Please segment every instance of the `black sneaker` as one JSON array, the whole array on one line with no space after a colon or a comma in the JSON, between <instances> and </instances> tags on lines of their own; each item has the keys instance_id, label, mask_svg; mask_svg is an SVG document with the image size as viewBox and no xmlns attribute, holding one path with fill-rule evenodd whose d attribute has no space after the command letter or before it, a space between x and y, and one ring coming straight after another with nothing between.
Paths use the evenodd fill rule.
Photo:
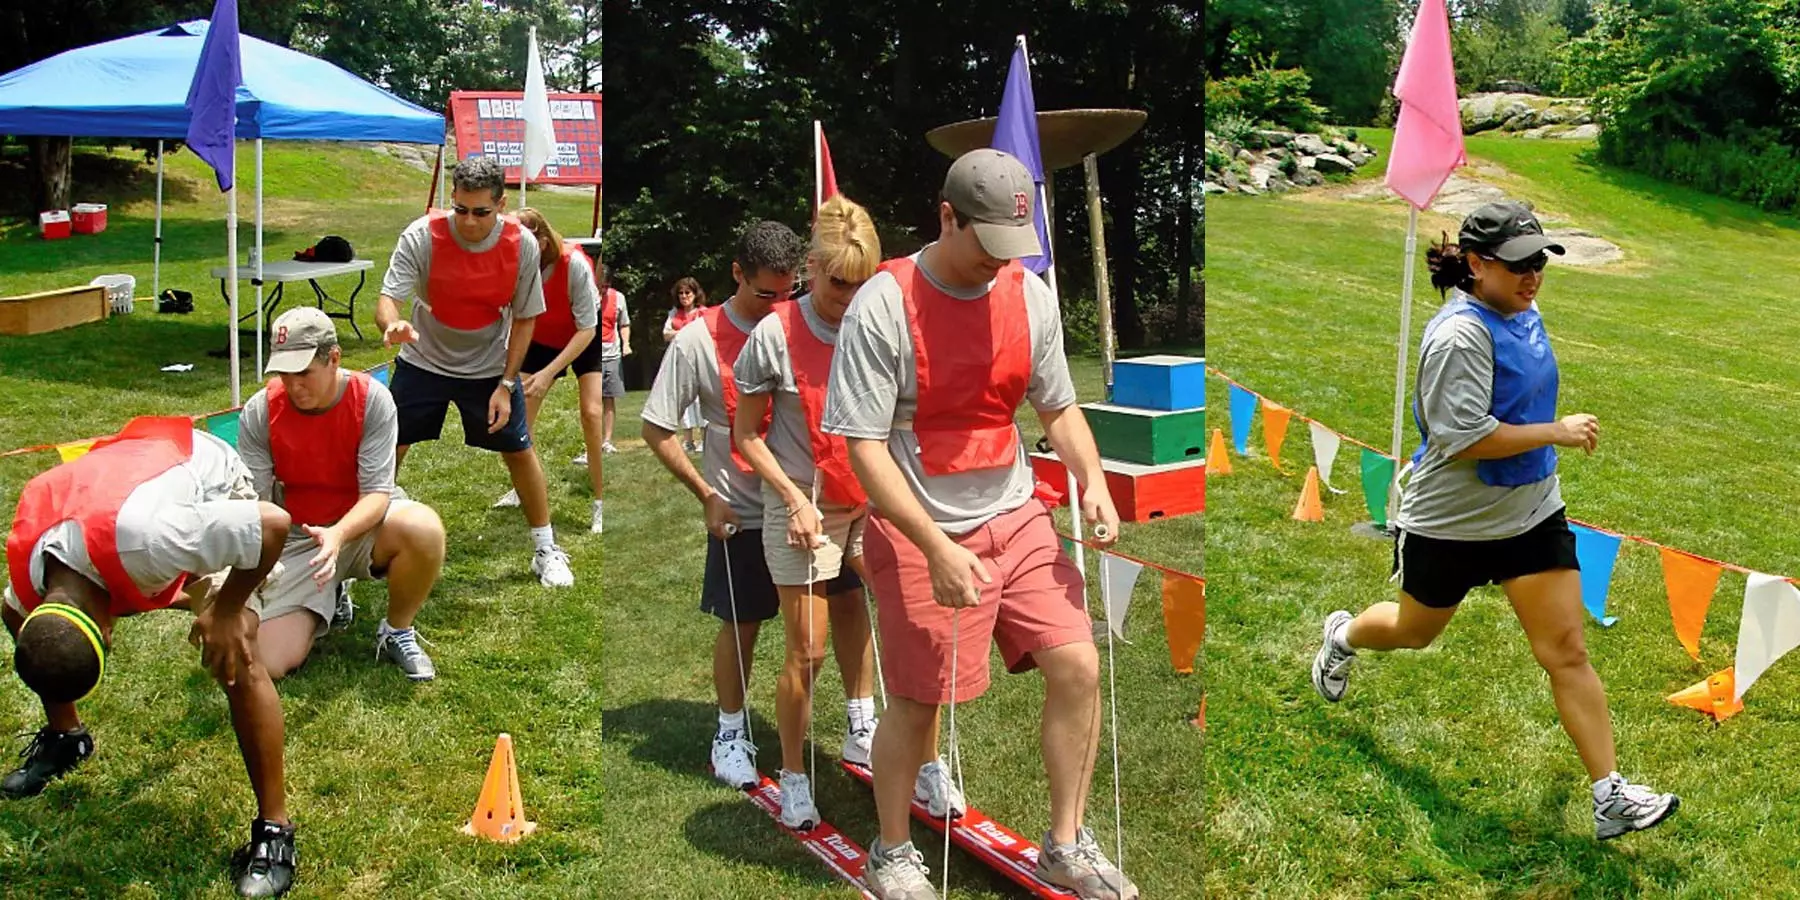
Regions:
<instances>
[{"instance_id":1,"label":"black sneaker","mask_svg":"<svg viewBox=\"0 0 1800 900\"><path fill-rule=\"evenodd\" d=\"M20 755L24 762L20 767L6 774L0 781L0 795L15 799L30 797L42 792L50 780L73 770L79 763L92 755L95 743L84 726L72 732L59 732L47 726L38 731Z\"/></svg>"},{"instance_id":2,"label":"black sneaker","mask_svg":"<svg viewBox=\"0 0 1800 900\"><path fill-rule=\"evenodd\" d=\"M295 826L283 826L261 818L252 822L250 841L234 853L232 865L239 897L264 898L281 896L291 888L296 872L297 854L295 844Z\"/></svg>"}]
</instances>

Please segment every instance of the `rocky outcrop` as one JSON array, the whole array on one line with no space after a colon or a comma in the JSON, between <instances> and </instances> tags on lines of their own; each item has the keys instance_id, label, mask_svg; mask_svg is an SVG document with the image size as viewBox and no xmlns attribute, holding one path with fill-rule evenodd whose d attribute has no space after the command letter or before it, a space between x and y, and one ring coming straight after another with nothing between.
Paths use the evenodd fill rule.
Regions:
<instances>
[{"instance_id":1,"label":"rocky outcrop","mask_svg":"<svg viewBox=\"0 0 1800 900\"><path fill-rule=\"evenodd\" d=\"M1333 134L1296 133L1277 129L1252 129L1233 136L1222 138L1209 131L1206 135L1206 168L1203 189L1208 194L1231 193L1256 194L1275 193L1324 184L1330 175L1347 175L1374 161L1378 155L1374 149L1351 139Z\"/></svg>"},{"instance_id":2,"label":"rocky outcrop","mask_svg":"<svg viewBox=\"0 0 1800 900\"><path fill-rule=\"evenodd\" d=\"M1465 135L1499 130L1529 138L1591 139L1600 131L1586 99L1545 97L1518 92L1496 93L1475 94L1458 100Z\"/></svg>"}]
</instances>

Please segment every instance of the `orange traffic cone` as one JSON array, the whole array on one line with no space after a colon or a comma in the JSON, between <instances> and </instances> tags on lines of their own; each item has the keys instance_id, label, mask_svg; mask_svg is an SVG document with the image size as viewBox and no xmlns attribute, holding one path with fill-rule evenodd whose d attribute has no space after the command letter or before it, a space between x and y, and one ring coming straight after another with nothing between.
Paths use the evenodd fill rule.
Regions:
<instances>
[{"instance_id":1,"label":"orange traffic cone","mask_svg":"<svg viewBox=\"0 0 1800 900\"><path fill-rule=\"evenodd\" d=\"M1735 667L1728 667L1689 687L1667 697L1668 701L1676 705L1689 707L1700 711L1720 722L1743 710L1743 704L1735 696Z\"/></svg>"},{"instance_id":2,"label":"orange traffic cone","mask_svg":"<svg viewBox=\"0 0 1800 900\"><path fill-rule=\"evenodd\" d=\"M1322 522L1324 518L1319 489L1319 474L1316 466L1309 468L1303 489L1292 516L1296 521L1315 522Z\"/></svg>"},{"instance_id":3,"label":"orange traffic cone","mask_svg":"<svg viewBox=\"0 0 1800 900\"><path fill-rule=\"evenodd\" d=\"M1206 698L1203 693L1199 706L1199 715L1194 719L1189 720L1190 725L1202 731L1206 728L1205 718Z\"/></svg>"},{"instance_id":4,"label":"orange traffic cone","mask_svg":"<svg viewBox=\"0 0 1800 900\"><path fill-rule=\"evenodd\" d=\"M498 738L475 810L470 819L462 828L463 833L505 843L515 842L536 829L536 823L525 820L511 736L503 732Z\"/></svg>"},{"instance_id":5,"label":"orange traffic cone","mask_svg":"<svg viewBox=\"0 0 1800 900\"><path fill-rule=\"evenodd\" d=\"M1212 433L1205 461L1206 470L1208 475L1228 475L1232 473L1232 467L1226 448L1221 429L1215 428Z\"/></svg>"}]
</instances>

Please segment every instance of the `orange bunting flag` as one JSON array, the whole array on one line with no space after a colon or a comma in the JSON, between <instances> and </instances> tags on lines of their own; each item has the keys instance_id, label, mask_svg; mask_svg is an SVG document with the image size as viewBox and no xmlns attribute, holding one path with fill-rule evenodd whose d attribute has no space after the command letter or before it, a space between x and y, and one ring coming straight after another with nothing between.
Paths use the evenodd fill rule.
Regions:
<instances>
[{"instance_id":1,"label":"orange bunting flag","mask_svg":"<svg viewBox=\"0 0 1800 900\"><path fill-rule=\"evenodd\" d=\"M1280 451L1285 438L1292 411L1264 398L1262 402L1263 420L1263 431L1268 454L1273 465L1280 471Z\"/></svg>"},{"instance_id":2,"label":"orange bunting flag","mask_svg":"<svg viewBox=\"0 0 1800 900\"><path fill-rule=\"evenodd\" d=\"M1663 546L1660 553L1674 629L1678 638L1690 656L1699 662L1699 641L1708 609L1723 570L1718 565Z\"/></svg>"},{"instance_id":3,"label":"orange bunting flag","mask_svg":"<svg viewBox=\"0 0 1800 900\"><path fill-rule=\"evenodd\" d=\"M1166 634L1173 668L1180 674L1191 674L1203 640L1205 619L1204 584L1196 579L1165 572L1163 584L1163 606Z\"/></svg>"},{"instance_id":4,"label":"orange bunting flag","mask_svg":"<svg viewBox=\"0 0 1800 900\"><path fill-rule=\"evenodd\" d=\"M1668 696L1668 701L1676 705L1695 709L1710 716L1719 723L1744 709L1742 702L1735 697L1735 667L1728 667L1689 687Z\"/></svg>"},{"instance_id":5,"label":"orange bunting flag","mask_svg":"<svg viewBox=\"0 0 1800 900\"><path fill-rule=\"evenodd\" d=\"M87 454L93 447L95 440L88 440L57 445L56 449L62 463L71 462Z\"/></svg>"},{"instance_id":6,"label":"orange bunting flag","mask_svg":"<svg viewBox=\"0 0 1800 900\"><path fill-rule=\"evenodd\" d=\"M1292 516L1296 521L1311 522L1322 522L1324 517L1319 489L1320 481L1318 467L1309 467L1301 494Z\"/></svg>"},{"instance_id":7,"label":"orange bunting flag","mask_svg":"<svg viewBox=\"0 0 1800 900\"><path fill-rule=\"evenodd\" d=\"M1229 475L1233 471L1222 433L1221 429L1214 427L1205 460L1205 466L1208 475Z\"/></svg>"}]
</instances>

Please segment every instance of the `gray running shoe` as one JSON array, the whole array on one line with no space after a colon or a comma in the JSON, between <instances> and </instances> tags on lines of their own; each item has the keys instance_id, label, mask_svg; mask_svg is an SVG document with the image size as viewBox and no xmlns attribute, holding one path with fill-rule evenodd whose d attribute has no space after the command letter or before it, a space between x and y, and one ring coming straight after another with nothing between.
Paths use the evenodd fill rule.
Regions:
<instances>
[{"instance_id":1,"label":"gray running shoe","mask_svg":"<svg viewBox=\"0 0 1800 900\"><path fill-rule=\"evenodd\" d=\"M929 879L929 871L924 864L923 857L909 841L892 848L883 848L878 840L870 847L864 874L865 887L879 900L938 900L938 896Z\"/></svg>"},{"instance_id":2,"label":"gray running shoe","mask_svg":"<svg viewBox=\"0 0 1800 900\"><path fill-rule=\"evenodd\" d=\"M952 819L959 819L966 813L967 807L966 799L953 778L949 769L939 757L921 767L915 779L914 800L924 804L932 817L941 819L947 816Z\"/></svg>"},{"instance_id":3,"label":"gray running shoe","mask_svg":"<svg viewBox=\"0 0 1800 900\"><path fill-rule=\"evenodd\" d=\"M435 667L430 658L418 645L424 639L419 636L416 628L392 629L385 619L379 625L375 646L377 657L397 664L408 678L415 681L428 681L435 679Z\"/></svg>"},{"instance_id":4,"label":"gray running shoe","mask_svg":"<svg viewBox=\"0 0 1800 900\"><path fill-rule=\"evenodd\" d=\"M1645 787L1631 784L1615 773L1609 777L1610 793L1603 799L1596 799L1594 803L1594 816L1597 840L1608 840L1629 833L1654 827L1676 811L1680 805L1679 797L1671 793L1658 794Z\"/></svg>"},{"instance_id":5,"label":"gray running shoe","mask_svg":"<svg viewBox=\"0 0 1800 900\"><path fill-rule=\"evenodd\" d=\"M339 582L336 591L336 601L330 627L334 631L348 630L354 619L355 608L349 588L351 580L347 579Z\"/></svg>"},{"instance_id":6,"label":"gray running shoe","mask_svg":"<svg viewBox=\"0 0 1800 900\"><path fill-rule=\"evenodd\" d=\"M1048 883L1069 889L1085 900L1138 900L1138 888L1102 853L1089 828L1083 826L1078 832L1076 844L1053 846L1050 835L1046 832L1035 873L1038 878Z\"/></svg>"},{"instance_id":7,"label":"gray running shoe","mask_svg":"<svg viewBox=\"0 0 1800 900\"><path fill-rule=\"evenodd\" d=\"M1346 611L1340 610L1332 613L1326 618L1323 629L1323 643L1314 660L1312 670L1312 684L1323 698L1331 702L1338 702L1345 693L1350 668L1355 658L1354 652L1340 650L1333 638L1352 621L1352 616Z\"/></svg>"}]
</instances>

